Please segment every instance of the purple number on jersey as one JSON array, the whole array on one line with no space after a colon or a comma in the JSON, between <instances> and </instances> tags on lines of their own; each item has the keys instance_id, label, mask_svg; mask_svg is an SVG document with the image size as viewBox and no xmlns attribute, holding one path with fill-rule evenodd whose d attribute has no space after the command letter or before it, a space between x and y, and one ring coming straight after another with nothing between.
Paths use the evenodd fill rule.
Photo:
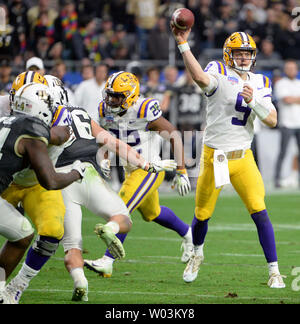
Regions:
<instances>
[{"instance_id":1,"label":"purple number on jersey","mask_svg":"<svg viewBox=\"0 0 300 324\"><path fill-rule=\"evenodd\" d=\"M239 92L238 94L236 103L235 108L236 111L244 113L244 118L242 119L238 119L237 117L233 117L232 120L232 124L234 125L241 126L245 126L249 117L251 113L251 108L247 107L249 106L244 106L242 105L243 99Z\"/></svg>"}]
</instances>

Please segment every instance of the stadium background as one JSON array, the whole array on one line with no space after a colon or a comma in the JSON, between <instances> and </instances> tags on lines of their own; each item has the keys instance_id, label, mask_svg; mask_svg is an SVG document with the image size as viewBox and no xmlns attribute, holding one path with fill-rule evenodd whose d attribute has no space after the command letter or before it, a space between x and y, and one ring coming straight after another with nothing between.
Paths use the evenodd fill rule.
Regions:
<instances>
[{"instance_id":1,"label":"stadium background","mask_svg":"<svg viewBox=\"0 0 300 324\"><path fill-rule=\"evenodd\" d=\"M26 61L33 56L39 57L43 60L46 71L57 75L63 80L70 90L74 92L81 82L93 76L88 67L104 63L109 67L109 74L117 70L129 70L139 75L142 84L141 93L161 100L165 116L182 130L201 129L205 123L203 116L198 113L204 109L197 101L198 106L193 112L188 110L184 113L184 121L180 123L180 114L178 88L183 87L184 79L183 63L173 38L170 34L169 23L170 18L175 9L185 6L194 12L196 19L189 40L193 52L204 67L210 60L222 59L222 47L225 38L236 30L243 30L253 36L258 46L256 72L262 73L271 78L274 83L281 78L284 61L290 58L300 61L300 34L297 30L297 17L292 13L300 5L297 0L282 1L278 0L164 0L105 0L99 1L85 0L0 0L0 6L7 11L6 30L0 32L0 94L8 93L15 76L24 70ZM256 143L257 147L257 160L267 186L273 188L274 166L278 154L280 137L278 130L270 130L257 123ZM298 167L296 161L297 152L295 141L291 142L281 173L285 187L297 187L297 173ZM157 84L148 84L150 70L158 70L159 80ZM187 156L195 157L195 153L190 150ZM195 145L187 140L187 147ZM191 170L190 174L194 176L198 172ZM151 74L155 79L155 71ZM273 102L276 106L276 96Z\"/></svg>"},{"instance_id":2,"label":"stadium background","mask_svg":"<svg viewBox=\"0 0 300 324\"><path fill-rule=\"evenodd\" d=\"M84 78L84 71L103 63L107 65L110 73L120 69L128 69L140 75L143 93L149 86L149 71L158 69L160 80L153 91L153 95L170 100L164 115L178 125L177 94L185 82L183 64L168 27L170 16L176 8L184 6L194 11L196 20L189 42L195 55L203 65L214 59L222 59L222 47L224 39L233 31L242 30L254 36L259 49L256 70L270 77L274 83L281 77L284 63L289 57L300 61L300 33L292 29L292 22L297 20L291 12L300 5L297 1L257 0L215 0L165 1L153 0L61 1L39 0L0 0L0 7L7 9L7 27L0 32L0 94L8 93L15 76L24 71L26 61L33 56L42 58L47 73L58 73L57 66L65 66L65 72L59 75L74 94ZM279 129L268 130L260 125L257 130L258 162L268 190L267 201L275 228L282 273L287 275L287 289L274 292L265 287L265 262L258 243L254 225L248 217L247 212L238 197L224 194L218 203L215 214L210 223L206 260L201 271L202 279L188 288L181 280L184 265L179 262L180 239L173 233L159 228L154 224L145 224L137 215L133 215L135 224L126 245L127 258L117 264L112 280L101 280L92 273L87 272L90 288L90 301L113 304L134 303L299 303L299 292L290 288L297 273L292 270L299 265L299 203L294 174L298 172L298 167L292 163L297 153L295 142L291 143L281 176L286 179L287 189L274 191L273 177L275 161L278 153ZM62 248L36 279L22 299L22 303L69 303L72 291L72 284L63 266L63 253ZM98 251L99 242L92 232L93 225L100 220L86 211L83 226L85 240L84 251L91 258L99 257L104 251ZM184 221L190 222L193 214L193 194L182 200L170 195L163 196L162 203L171 206ZM76 8L68 21L62 9L72 2ZM186 116L189 123L202 107ZM197 120L197 129L201 128L203 120ZM137 4L141 5L141 11L133 10ZM38 5L43 7L42 12L38 10Z\"/></svg>"}]
</instances>

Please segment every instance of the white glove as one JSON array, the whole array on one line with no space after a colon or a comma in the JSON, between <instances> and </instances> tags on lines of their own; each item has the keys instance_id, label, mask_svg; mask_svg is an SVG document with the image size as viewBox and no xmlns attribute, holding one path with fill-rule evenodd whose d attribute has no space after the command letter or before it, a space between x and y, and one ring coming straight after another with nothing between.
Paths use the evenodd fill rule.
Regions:
<instances>
[{"instance_id":1,"label":"white glove","mask_svg":"<svg viewBox=\"0 0 300 324\"><path fill-rule=\"evenodd\" d=\"M177 163L173 160L159 160L161 161L151 162L149 163L149 167L147 171L151 173L158 173L162 171L172 171L177 168Z\"/></svg>"},{"instance_id":2,"label":"white glove","mask_svg":"<svg viewBox=\"0 0 300 324\"><path fill-rule=\"evenodd\" d=\"M72 170L76 170L80 174L81 178L82 179L78 180L80 183L83 178L85 174L85 170L86 168L84 164L79 160L76 160L72 165Z\"/></svg>"},{"instance_id":3,"label":"white glove","mask_svg":"<svg viewBox=\"0 0 300 324\"><path fill-rule=\"evenodd\" d=\"M184 196L190 192L191 191L191 187L190 183L186 169L182 169L184 170L177 170L176 174L172 182L172 189L176 188L179 194L179 195Z\"/></svg>"},{"instance_id":4,"label":"white glove","mask_svg":"<svg viewBox=\"0 0 300 324\"><path fill-rule=\"evenodd\" d=\"M101 160L100 164L100 168L102 172L105 177L110 179L111 177L110 160L108 159L105 159Z\"/></svg>"}]
</instances>

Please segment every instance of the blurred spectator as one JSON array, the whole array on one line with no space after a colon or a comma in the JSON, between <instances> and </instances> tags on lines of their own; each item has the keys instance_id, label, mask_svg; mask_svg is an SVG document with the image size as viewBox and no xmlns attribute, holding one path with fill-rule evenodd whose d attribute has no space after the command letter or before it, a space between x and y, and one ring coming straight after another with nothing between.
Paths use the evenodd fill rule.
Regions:
<instances>
[{"instance_id":1,"label":"blurred spectator","mask_svg":"<svg viewBox=\"0 0 300 324\"><path fill-rule=\"evenodd\" d=\"M177 80L179 75L178 67L169 65L165 67L163 71L164 79L164 84L166 88L166 93L165 91L163 106L162 108L163 114L166 119L170 120L170 110L174 105L174 99L173 94L174 96L174 90L176 93L176 88L175 90ZM176 121L171 121L174 122Z\"/></svg>"},{"instance_id":2,"label":"blurred spectator","mask_svg":"<svg viewBox=\"0 0 300 324\"><path fill-rule=\"evenodd\" d=\"M57 61L56 61L51 71L51 75L52 75L58 78L64 83L64 87L67 92L68 96L69 105L71 106L75 106L76 104L75 96L68 81L65 80L65 76L67 72L67 67L63 60L59 60Z\"/></svg>"},{"instance_id":3,"label":"blurred spectator","mask_svg":"<svg viewBox=\"0 0 300 324\"><path fill-rule=\"evenodd\" d=\"M61 9L59 15L56 19L54 23L55 29L55 43L59 42L59 43L63 44L62 58L72 60L81 60L84 56L84 48L81 37L78 31L78 15L75 9L75 5L74 0L61 0Z\"/></svg>"},{"instance_id":4,"label":"blurred spectator","mask_svg":"<svg viewBox=\"0 0 300 324\"><path fill-rule=\"evenodd\" d=\"M293 17L290 17L290 16L286 14L282 16L281 25L281 29L276 37L280 51L281 55L282 55L283 59L287 59L291 58L295 59L299 59L300 57L299 52L300 54L300 33L296 31L292 30L292 24Z\"/></svg>"},{"instance_id":5,"label":"blurred spectator","mask_svg":"<svg viewBox=\"0 0 300 324\"><path fill-rule=\"evenodd\" d=\"M12 70L11 63L9 60L5 59L0 61L0 95L2 95L9 94L12 84L14 80L14 76L12 74Z\"/></svg>"},{"instance_id":6,"label":"blurred spectator","mask_svg":"<svg viewBox=\"0 0 300 324\"><path fill-rule=\"evenodd\" d=\"M48 49L53 45L53 44L55 40L54 37L55 32L54 25L54 21L50 19L47 11L42 11L35 22L34 25L32 33L32 44L31 44L34 49L36 49L38 45L36 44L38 43L40 38L44 38L45 40L45 46L47 41Z\"/></svg>"},{"instance_id":7,"label":"blurred spectator","mask_svg":"<svg viewBox=\"0 0 300 324\"><path fill-rule=\"evenodd\" d=\"M10 59L20 54L24 45L25 39L24 40L25 34L23 33L19 35L18 36L18 32L16 28L10 23L9 18L10 18L7 6L4 4L0 4L0 8L5 11L6 22L4 30L0 30L0 59L10 58Z\"/></svg>"},{"instance_id":8,"label":"blurred spectator","mask_svg":"<svg viewBox=\"0 0 300 324\"><path fill-rule=\"evenodd\" d=\"M112 18L114 25L116 25L120 24L124 26L128 33L135 33L134 17L133 15L128 13L127 8L128 4L128 0L110 0L109 3L109 13Z\"/></svg>"},{"instance_id":9,"label":"blurred spectator","mask_svg":"<svg viewBox=\"0 0 300 324\"><path fill-rule=\"evenodd\" d=\"M166 85L160 82L160 69L155 66L151 66L153 67L149 67L146 71L147 78L148 78L145 84L142 84L141 89L141 94L145 97L152 97L158 100L159 100L161 109L164 112L166 112L169 106L170 98Z\"/></svg>"},{"instance_id":10,"label":"blurred spectator","mask_svg":"<svg viewBox=\"0 0 300 324\"><path fill-rule=\"evenodd\" d=\"M108 75L108 68L106 64L100 64L96 66L95 73L95 77L91 79L84 81L79 85L75 91L75 99L77 105L84 108L89 114L93 119L98 120L98 106L102 98L102 94Z\"/></svg>"},{"instance_id":11,"label":"blurred spectator","mask_svg":"<svg viewBox=\"0 0 300 324\"><path fill-rule=\"evenodd\" d=\"M168 60L169 56L169 26L167 23L167 19L162 16L158 18L158 20L156 26L150 31L148 39L148 43L149 59L162 60Z\"/></svg>"},{"instance_id":12,"label":"blurred spectator","mask_svg":"<svg viewBox=\"0 0 300 324\"><path fill-rule=\"evenodd\" d=\"M115 60L127 60L131 58L131 54L134 50L134 43L133 45L134 40L131 39L129 35L128 35L124 26L120 24L119 24L117 25L116 25L114 34L111 36L107 44L106 48L106 52L109 57Z\"/></svg>"},{"instance_id":13,"label":"blurred spectator","mask_svg":"<svg viewBox=\"0 0 300 324\"><path fill-rule=\"evenodd\" d=\"M47 38L45 37L40 37L39 39L38 37L33 51L35 55L43 59L44 60L50 59L50 55L49 57L50 51L50 46Z\"/></svg>"},{"instance_id":14,"label":"blurred spectator","mask_svg":"<svg viewBox=\"0 0 300 324\"><path fill-rule=\"evenodd\" d=\"M37 26L41 27L42 26L46 27L48 30L48 26L52 26L54 22L58 15L57 11L50 7L50 0L38 0L38 1L37 5L32 7L28 10L27 15L28 22L30 26L31 37L33 36L33 32L35 27Z\"/></svg>"},{"instance_id":15,"label":"blurred spectator","mask_svg":"<svg viewBox=\"0 0 300 324\"><path fill-rule=\"evenodd\" d=\"M274 94L278 100L279 120L279 124L281 135L280 150L276 165L275 174L275 186L280 188L280 177L282 165L286 154L289 143L292 137L296 138L298 148L298 152L300 152L300 81L297 77L298 73L298 67L296 62L292 60L286 60L284 67L285 76L275 84ZM300 173L298 177L300 181ZM300 157L299 153L298 157Z\"/></svg>"},{"instance_id":16,"label":"blurred spectator","mask_svg":"<svg viewBox=\"0 0 300 324\"><path fill-rule=\"evenodd\" d=\"M84 57L87 57L94 62L98 62L101 60L101 56L99 44L99 37L97 27L97 20L91 15L85 15L87 16L81 18L80 22L81 25L80 30L80 34L83 40L85 54L84 52Z\"/></svg>"},{"instance_id":17,"label":"blurred spectator","mask_svg":"<svg viewBox=\"0 0 300 324\"><path fill-rule=\"evenodd\" d=\"M27 14L28 8L27 4L22 0L13 0L9 6L8 8L9 12L9 18L10 24L14 27L19 39L20 53L18 54L23 55L25 51L27 46L27 40L29 36L29 26L27 18Z\"/></svg>"},{"instance_id":18,"label":"blurred spectator","mask_svg":"<svg viewBox=\"0 0 300 324\"><path fill-rule=\"evenodd\" d=\"M42 75L45 75L45 71L44 64L42 59L38 57L32 57L26 61L26 70L29 71L35 71Z\"/></svg>"},{"instance_id":19,"label":"blurred spectator","mask_svg":"<svg viewBox=\"0 0 300 324\"><path fill-rule=\"evenodd\" d=\"M83 65L81 69L81 75L84 81L85 80L89 80L93 78L94 78L94 69L92 65Z\"/></svg>"},{"instance_id":20,"label":"blurred spectator","mask_svg":"<svg viewBox=\"0 0 300 324\"><path fill-rule=\"evenodd\" d=\"M198 5L198 1L187 1L187 7L194 13L195 17L195 23L194 27L192 31L197 33L195 36L196 40L194 46L192 46L192 50L196 57L201 53L203 49L207 48L211 48L213 45L214 37L213 26L215 18L214 10L212 0L200 0Z\"/></svg>"},{"instance_id":21,"label":"blurred spectator","mask_svg":"<svg viewBox=\"0 0 300 324\"><path fill-rule=\"evenodd\" d=\"M257 45L259 45L261 40L260 36L260 32L262 28L262 24L258 23L257 19L256 18L256 8L253 4L249 3L244 6L243 9L245 15L243 19L240 20L238 26L238 30L240 30L249 34L252 35Z\"/></svg>"},{"instance_id":22,"label":"blurred spectator","mask_svg":"<svg viewBox=\"0 0 300 324\"><path fill-rule=\"evenodd\" d=\"M103 0L99 1L95 0L76 0L76 10L78 14L79 18L80 21L82 17L87 16L101 17L103 16L105 7L107 7L110 1L108 0Z\"/></svg>"},{"instance_id":23,"label":"blurred spectator","mask_svg":"<svg viewBox=\"0 0 300 324\"><path fill-rule=\"evenodd\" d=\"M160 0L128 0L128 13L133 14L135 18L136 28L136 33L138 41L138 48L141 59L148 59L148 39L150 31L155 27L157 21L158 13L158 9L160 4Z\"/></svg>"},{"instance_id":24,"label":"blurred spectator","mask_svg":"<svg viewBox=\"0 0 300 324\"><path fill-rule=\"evenodd\" d=\"M270 70L276 69L278 66L278 60L281 60L281 56L278 52L274 51L274 45L272 41L268 39L263 39L261 43L261 49L258 53L257 56L257 60L261 69L265 69Z\"/></svg>"},{"instance_id":25,"label":"blurred spectator","mask_svg":"<svg viewBox=\"0 0 300 324\"><path fill-rule=\"evenodd\" d=\"M267 15L267 19L265 23L260 30L260 35L259 35L261 39L266 39L266 38L270 39L274 43L274 47L276 51L280 50L280 46L278 44L278 36L280 32L281 28L275 12L273 9L269 9L266 11Z\"/></svg>"},{"instance_id":26,"label":"blurred spectator","mask_svg":"<svg viewBox=\"0 0 300 324\"><path fill-rule=\"evenodd\" d=\"M234 10L227 1L222 1L221 5L220 6L217 11L218 15L216 20L215 21L213 26L214 34L214 47L217 48L223 48L224 42L225 39L232 33L238 29L237 19L236 18L236 14Z\"/></svg>"}]
</instances>

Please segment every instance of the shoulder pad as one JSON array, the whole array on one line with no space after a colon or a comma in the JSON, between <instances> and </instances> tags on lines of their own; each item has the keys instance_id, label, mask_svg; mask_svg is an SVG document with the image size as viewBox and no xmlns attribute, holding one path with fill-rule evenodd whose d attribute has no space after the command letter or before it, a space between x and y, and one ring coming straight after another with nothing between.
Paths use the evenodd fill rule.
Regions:
<instances>
[{"instance_id":1,"label":"shoulder pad","mask_svg":"<svg viewBox=\"0 0 300 324\"><path fill-rule=\"evenodd\" d=\"M19 126L18 124L20 136L21 135L32 137L45 138L49 143L50 137L50 128L43 122L37 118L29 117L25 117L21 119L20 120L20 124Z\"/></svg>"},{"instance_id":2,"label":"shoulder pad","mask_svg":"<svg viewBox=\"0 0 300 324\"><path fill-rule=\"evenodd\" d=\"M265 88L270 88L272 87L272 83L270 79L271 78L266 77L268 76L262 75L263 77L263 84Z\"/></svg>"},{"instance_id":3,"label":"shoulder pad","mask_svg":"<svg viewBox=\"0 0 300 324\"><path fill-rule=\"evenodd\" d=\"M212 61L208 63L208 64L204 70L204 72L216 72L222 75L227 75L227 69L225 64L221 61Z\"/></svg>"},{"instance_id":4,"label":"shoulder pad","mask_svg":"<svg viewBox=\"0 0 300 324\"><path fill-rule=\"evenodd\" d=\"M102 101L99 103L98 110L100 118L106 117L105 116L105 105L104 101Z\"/></svg>"},{"instance_id":5,"label":"shoulder pad","mask_svg":"<svg viewBox=\"0 0 300 324\"><path fill-rule=\"evenodd\" d=\"M148 122L149 122L153 121L157 119L162 115L162 110L161 112L159 101L156 99L150 98L146 98L148 99L143 100L141 104L140 105L138 112L137 117L141 119L146 118Z\"/></svg>"},{"instance_id":6,"label":"shoulder pad","mask_svg":"<svg viewBox=\"0 0 300 324\"><path fill-rule=\"evenodd\" d=\"M56 109L55 113L53 118L51 127L60 125L62 126L67 125L71 125L72 121L72 118L70 113L67 107L62 105L59 105Z\"/></svg>"}]
</instances>

